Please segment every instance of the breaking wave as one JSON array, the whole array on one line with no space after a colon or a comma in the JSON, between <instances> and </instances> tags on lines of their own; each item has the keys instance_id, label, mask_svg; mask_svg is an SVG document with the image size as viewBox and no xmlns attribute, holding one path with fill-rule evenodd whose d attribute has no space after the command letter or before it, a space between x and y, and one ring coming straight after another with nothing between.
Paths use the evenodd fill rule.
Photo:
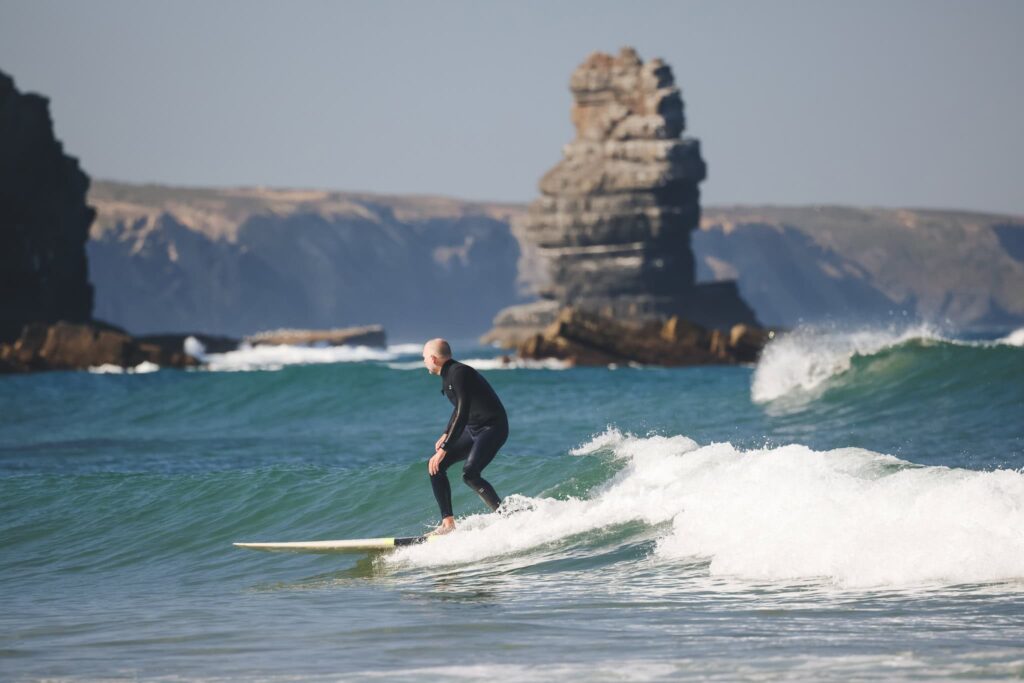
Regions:
<instances>
[{"instance_id":1,"label":"breaking wave","mask_svg":"<svg viewBox=\"0 0 1024 683\"><path fill-rule=\"evenodd\" d=\"M261 345L257 346L244 345L233 351L207 354L202 344L195 337L187 337L185 344L186 352L203 362L207 371L276 371L288 366L333 363L347 363L373 361L390 361L412 353L419 353L420 346L412 344L402 344L390 346L386 349L364 346L348 346Z\"/></svg>"},{"instance_id":2,"label":"breaking wave","mask_svg":"<svg viewBox=\"0 0 1024 683\"><path fill-rule=\"evenodd\" d=\"M610 456L622 469L582 498L518 497L512 502L521 510L511 516L476 515L465 518L457 532L426 545L402 549L386 562L427 567L476 562L590 538L595 542L623 525L642 523L643 537L654 535L653 560L671 563L707 562L709 574L749 580L815 580L843 587L880 587L1024 580L1024 473L1009 470L979 471L916 465L888 455L857 448L817 451L798 444L743 451L726 442L701 446L685 436L634 436L610 429L572 452L581 457Z\"/></svg>"},{"instance_id":3,"label":"breaking wave","mask_svg":"<svg viewBox=\"0 0 1024 683\"><path fill-rule=\"evenodd\" d=\"M949 339L926 327L916 327L904 331L876 330L842 333L811 328L798 329L775 339L766 347L755 369L751 387L751 398L759 404L782 400L798 405L819 398L827 391L842 386L861 384L875 391L903 383L920 381L923 374L930 381L948 382L958 376L967 384L988 381L991 372L1024 372L1024 357L1021 353L1017 332L995 342L971 342Z\"/></svg>"}]
</instances>

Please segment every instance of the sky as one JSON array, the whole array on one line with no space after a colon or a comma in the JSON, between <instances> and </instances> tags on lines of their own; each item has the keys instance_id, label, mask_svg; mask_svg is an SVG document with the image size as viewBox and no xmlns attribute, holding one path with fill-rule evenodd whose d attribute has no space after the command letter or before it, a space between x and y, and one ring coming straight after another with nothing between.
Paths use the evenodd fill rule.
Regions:
<instances>
[{"instance_id":1,"label":"sky","mask_svg":"<svg viewBox=\"0 0 1024 683\"><path fill-rule=\"evenodd\" d=\"M180 185L301 187L399 194L439 194L467 199L524 202L538 197L537 181L561 156L561 146L571 140L569 75L591 53L633 45L644 60L660 56L672 67L686 106L687 136L699 138L710 173L701 187L704 204L834 204L977 210L1024 215L1024 40L1024 2L1009 0L710 1L706 2L525 0L509 1L297 1L0 0L0 69L13 77L19 90L48 96L58 138L93 178Z\"/></svg>"}]
</instances>

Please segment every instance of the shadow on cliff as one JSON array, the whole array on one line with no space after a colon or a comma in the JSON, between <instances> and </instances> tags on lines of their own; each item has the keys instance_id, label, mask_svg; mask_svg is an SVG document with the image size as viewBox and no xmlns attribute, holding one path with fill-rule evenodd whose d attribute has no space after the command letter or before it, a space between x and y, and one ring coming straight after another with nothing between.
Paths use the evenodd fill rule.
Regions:
<instances>
[{"instance_id":1,"label":"shadow on cliff","mask_svg":"<svg viewBox=\"0 0 1024 683\"><path fill-rule=\"evenodd\" d=\"M232 240L219 239L191 227L167 210L155 218L122 219L88 244L97 296L97 316L113 320L138 333L206 331L240 336L260 330L282 327L324 328L367 323L382 323L392 339L437 334L472 336L487 328L495 310L520 300L515 284L519 248L504 222L481 214L402 221L389 206L360 202L367 216L335 215L313 209L285 215L263 212L246 217Z\"/></svg>"},{"instance_id":2,"label":"shadow on cliff","mask_svg":"<svg viewBox=\"0 0 1024 683\"><path fill-rule=\"evenodd\" d=\"M768 325L793 326L799 323L829 320L860 321L884 319L898 311L913 310L912 302L895 302L870 283L871 277L860 265L818 244L809 236L795 227L775 224L743 223L727 230L718 224L693 232L693 245L697 262L697 279L704 282L736 279L743 298L751 304L760 320Z\"/></svg>"}]
</instances>

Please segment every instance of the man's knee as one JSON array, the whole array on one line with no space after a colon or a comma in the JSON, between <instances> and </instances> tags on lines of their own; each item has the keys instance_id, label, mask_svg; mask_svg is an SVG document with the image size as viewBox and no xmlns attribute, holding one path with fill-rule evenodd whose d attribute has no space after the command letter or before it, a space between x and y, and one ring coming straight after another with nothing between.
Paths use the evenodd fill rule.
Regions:
<instances>
[{"instance_id":1,"label":"man's knee","mask_svg":"<svg viewBox=\"0 0 1024 683\"><path fill-rule=\"evenodd\" d=\"M463 469L462 480L469 486L475 489L478 488L481 478L480 473L474 469Z\"/></svg>"}]
</instances>

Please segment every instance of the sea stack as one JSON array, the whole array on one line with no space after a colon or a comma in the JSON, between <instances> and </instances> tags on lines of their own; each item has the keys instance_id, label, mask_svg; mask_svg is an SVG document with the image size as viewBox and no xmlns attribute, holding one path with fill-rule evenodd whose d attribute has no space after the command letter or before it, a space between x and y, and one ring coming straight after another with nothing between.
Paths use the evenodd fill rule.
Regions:
<instances>
[{"instance_id":1,"label":"sea stack","mask_svg":"<svg viewBox=\"0 0 1024 683\"><path fill-rule=\"evenodd\" d=\"M66 155L54 132L47 99L39 95L19 93L11 77L0 71L0 269L0 373L76 369L102 365L135 366L145 362L178 368L197 364L182 351L136 340L119 328L92 319L94 291L88 276L86 241L96 212L85 202L90 180L73 157Z\"/></svg>"},{"instance_id":2,"label":"sea stack","mask_svg":"<svg viewBox=\"0 0 1024 683\"><path fill-rule=\"evenodd\" d=\"M85 246L95 211L85 203L89 180L75 159L65 154L62 145L55 137L47 99L39 95L19 93L11 77L0 71L0 236L0 343L15 340L26 323L66 321L83 324L91 319L93 304L93 288L89 281Z\"/></svg>"},{"instance_id":3,"label":"sea stack","mask_svg":"<svg viewBox=\"0 0 1024 683\"><path fill-rule=\"evenodd\" d=\"M679 316L709 328L727 329L736 324L757 324L753 312L739 296L734 281L697 285L690 236L700 223L700 184L707 176L699 140L682 136L686 127L682 97L669 66L658 58L643 62L633 48L625 47L615 56L595 51L573 73L569 82L574 101L571 116L577 136L563 148L564 158L543 176L539 184L541 196L530 204L527 214L513 229L541 261L546 277L538 292L541 301L503 310L486 339L513 346L552 322L561 308L569 306L622 320L643 321Z\"/></svg>"}]
</instances>

